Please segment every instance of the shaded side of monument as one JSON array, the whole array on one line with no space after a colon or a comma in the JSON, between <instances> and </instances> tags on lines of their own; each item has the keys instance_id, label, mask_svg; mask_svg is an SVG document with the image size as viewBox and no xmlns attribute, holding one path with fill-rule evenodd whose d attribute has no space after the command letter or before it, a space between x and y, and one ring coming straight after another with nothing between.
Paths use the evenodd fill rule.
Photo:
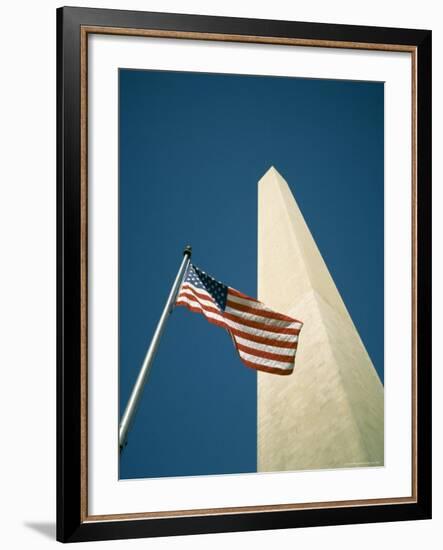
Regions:
<instances>
[{"instance_id":1,"label":"shaded side of monument","mask_svg":"<svg viewBox=\"0 0 443 550\"><path fill-rule=\"evenodd\" d=\"M370 358L295 200L286 182L272 166L259 182L258 197L258 298L269 307L303 321L296 361L296 368L291 376L284 377L258 372L257 393L257 471L281 471L351 467L382 466L384 462L384 389Z\"/></svg>"}]
</instances>

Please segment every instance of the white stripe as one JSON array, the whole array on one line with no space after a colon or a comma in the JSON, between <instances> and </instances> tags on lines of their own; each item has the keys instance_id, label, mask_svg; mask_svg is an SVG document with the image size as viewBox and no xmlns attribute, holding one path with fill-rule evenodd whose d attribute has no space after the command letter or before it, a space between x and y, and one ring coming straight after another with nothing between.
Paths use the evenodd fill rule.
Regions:
<instances>
[{"instance_id":1,"label":"white stripe","mask_svg":"<svg viewBox=\"0 0 443 550\"><path fill-rule=\"evenodd\" d=\"M249 307L260 310L261 309L270 313L277 313L266 306L262 303L254 300L250 300L236 296L229 292L228 296L228 300ZM292 323L293 328L300 328L304 325L299 321L295 320L289 321L285 321L278 319L275 320L277 321L289 323ZM226 311L227 311L230 306L226 306ZM257 315L261 315L258 312ZM266 319L270 319L268 316ZM238 310L234 310L237 312Z\"/></svg>"},{"instance_id":2,"label":"white stripe","mask_svg":"<svg viewBox=\"0 0 443 550\"><path fill-rule=\"evenodd\" d=\"M221 315L206 310L198 301L197 297L192 299L188 297L180 296L176 303L179 304L188 305L199 308L207 317L220 321L232 328L246 333L278 341L290 342L294 342L297 337L296 335L276 333L260 329L257 329L243 325L222 317Z\"/></svg>"},{"instance_id":3,"label":"white stripe","mask_svg":"<svg viewBox=\"0 0 443 550\"><path fill-rule=\"evenodd\" d=\"M291 363L287 363L279 362L269 359L254 356L240 350L239 349L239 353L242 358L248 361L256 364L273 368L277 368L281 370L288 371L292 371L295 366Z\"/></svg>"},{"instance_id":4,"label":"white stripe","mask_svg":"<svg viewBox=\"0 0 443 550\"><path fill-rule=\"evenodd\" d=\"M254 321L268 324L272 326L284 328L290 328L299 329L299 323L295 322L285 321L250 313L235 309L229 306L226 306L225 311L242 319Z\"/></svg>"},{"instance_id":5,"label":"white stripe","mask_svg":"<svg viewBox=\"0 0 443 550\"><path fill-rule=\"evenodd\" d=\"M204 289L199 287L188 281L183 284L182 288L189 287L190 287L193 289L194 289L199 292L204 293L208 296L210 297L211 295Z\"/></svg>"},{"instance_id":6,"label":"white stripe","mask_svg":"<svg viewBox=\"0 0 443 550\"><path fill-rule=\"evenodd\" d=\"M204 299L194 294L191 289L183 289L180 293L177 299L177 300L182 298L183 297L192 297L197 300L202 304L208 307L210 307L218 309L218 308L217 304L212 300L206 299Z\"/></svg>"},{"instance_id":7,"label":"white stripe","mask_svg":"<svg viewBox=\"0 0 443 550\"><path fill-rule=\"evenodd\" d=\"M213 301L213 299L210 293L209 293L205 290L201 288L197 287L192 284L188 282L183 285L181 290L180 293L188 288L188 290L194 290L207 296L207 299L210 299L212 303Z\"/></svg>"},{"instance_id":8,"label":"white stripe","mask_svg":"<svg viewBox=\"0 0 443 550\"><path fill-rule=\"evenodd\" d=\"M256 300L245 298L240 298L240 296L235 296L235 294L228 293L228 300L231 302L235 302L238 304L244 305L249 307L253 307L255 309L261 309L264 311L269 311L269 313L278 313L267 306L262 302ZM297 328L301 328L304 324L291 317L292 316L287 315L291 321L287 321L288 323L292 322L298 324ZM281 315L286 315L286 313L282 313ZM280 321L283 319L277 319Z\"/></svg>"},{"instance_id":9,"label":"white stripe","mask_svg":"<svg viewBox=\"0 0 443 550\"><path fill-rule=\"evenodd\" d=\"M294 344L294 348L283 348L265 344L260 343L247 339L235 335L235 340L240 344L258 350L281 355L295 356L295 341Z\"/></svg>"},{"instance_id":10,"label":"white stripe","mask_svg":"<svg viewBox=\"0 0 443 550\"><path fill-rule=\"evenodd\" d=\"M228 299L231 301L248 306L249 307L259 307L263 305L261 303L256 301L256 300L240 297L235 295L228 291Z\"/></svg>"}]
</instances>

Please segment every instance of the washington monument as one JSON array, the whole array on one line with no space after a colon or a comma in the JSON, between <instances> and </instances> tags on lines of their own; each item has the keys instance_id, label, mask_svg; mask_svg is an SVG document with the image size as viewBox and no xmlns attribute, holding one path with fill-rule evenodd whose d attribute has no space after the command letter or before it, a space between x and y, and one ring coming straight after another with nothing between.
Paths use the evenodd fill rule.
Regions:
<instances>
[{"instance_id":1,"label":"washington monument","mask_svg":"<svg viewBox=\"0 0 443 550\"><path fill-rule=\"evenodd\" d=\"M294 372L291 376L281 377L265 373L258 373L258 414L257 471L280 471L348 467L384 466L384 389L370 358L286 181L272 166L261 179L258 186L258 299L271 308L301 320L304 324L300 337Z\"/></svg>"}]
</instances>

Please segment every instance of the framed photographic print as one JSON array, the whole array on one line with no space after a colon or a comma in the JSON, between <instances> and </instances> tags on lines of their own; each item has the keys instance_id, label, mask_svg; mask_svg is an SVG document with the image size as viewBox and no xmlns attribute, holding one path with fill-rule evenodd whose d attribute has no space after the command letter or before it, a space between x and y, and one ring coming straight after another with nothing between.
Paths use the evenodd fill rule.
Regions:
<instances>
[{"instance_id":1,"label":"framed photographic print","mask_svg":"<svg viewBox=\"0 0 443 550\"><path fill-rule=\"evenodd\" d=\"M62 7L57 11L58 135L58 408L57 539L65 542L431 518L431 31Z\"/></svg>"}]
</instances>

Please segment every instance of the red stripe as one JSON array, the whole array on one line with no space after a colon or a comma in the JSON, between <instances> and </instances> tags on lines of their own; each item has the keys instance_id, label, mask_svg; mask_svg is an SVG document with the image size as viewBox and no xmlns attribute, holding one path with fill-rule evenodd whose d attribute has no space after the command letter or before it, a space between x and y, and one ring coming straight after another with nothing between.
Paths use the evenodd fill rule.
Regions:
<instances>
[{"instance_id":1,"label":"red stripe","mask_svg":"<svg viewBox=\"0 0 443 550\"><path fill-rule=\"evenodd\" d=\"M248 347L237 342L237 348L242 351L251 355L267 359L288 363L294 363L295 352L292 357L290 356L277 354L260 350L253 348Z\"/></svg>"},{"instance_id":2,"label":"red stripe","mask_svg":"<svg viewBox=\"0 0 443 550\"><path fill-rule=\"evenodd\" d=\"M234 309L245 312L251 313L260 316L277 320L281 320L291 322L300 322L295 319L289 317L283 314L277 313L269 310L253 308L227 299L227 305Z\"/></svg>"},{"instance_id":3,"label":"red stripe","mask_svg":"<svg viewBox=\"0 0 443 550\"><path fill-rule=\"evenodd\" d=\"M187 292L181 292L179 296L178 297L177 302L182 298L187 298L196 302L202 306L200 307L202 307L208 311L221 315L221 313L215 306L213 307L206 304L201 303L198 297L199 296L194 296L194 295Z\"/></svg>"},{"instance_id":4,"label":"red stripe","mask_svg":"<svg viewBox=\"0 0 443 550\"><path fill-rule=\"evenodd\" d=\"M258 302L259 301L238 291L237 290L230 287L228 288L228 292L234 295L254 302Z\"/></svg>"},{"instance_id":5,"label":"red stripe","mask_svg":"<svg viewBox=\"0 0 443 550\"><path fill-rule=\"evenodd\" d=\"M224 311L223 316L239 324L242 324L249 327L276 333L294 335L298 335L301 329L282 327L276 327L269 324L254 321L245 319Z\"/></svg>"},{"instance_id":6,"label":"red stripe","mask_svg":"<svg viewBox=\"0 0 443 550\"><path fill-rule=\"evenodd\" d=\"M179 296L182 294L183 290L190 290L193 292L202 299L211 300L212 298L209 294L205 294L200 292L193 287L193 286L188 284L184 284L182 287L182 289L180 291Z\"/></svg>"},{"instance_id":7,"label":"red stripe","mask_svg":"<svg viewBox=\"0 0 443 550\"><path fill-rule=\"evenodd\" d=\"M248 367L252 368L252 369L269 373L277 374L282 375L288 375L292 374L293 370L294 369L283 369L271 367L269 367L251 362L240 357L241 361Z\"/></svg>"},{"instance_id":8,"label":"red stripe","mask_svg":"<svg viewBox=\"0 0 443 550\"><path fill-rule=\"evenodd\" d=\"M255 335L240 331L236 329L230 328L230 331L235 335L233 336L238 336L255 342L282 348L287 348L291 349L292 348L297 349L297 343L293 341L281 341Z\"/></svg>"}]
</instances>

